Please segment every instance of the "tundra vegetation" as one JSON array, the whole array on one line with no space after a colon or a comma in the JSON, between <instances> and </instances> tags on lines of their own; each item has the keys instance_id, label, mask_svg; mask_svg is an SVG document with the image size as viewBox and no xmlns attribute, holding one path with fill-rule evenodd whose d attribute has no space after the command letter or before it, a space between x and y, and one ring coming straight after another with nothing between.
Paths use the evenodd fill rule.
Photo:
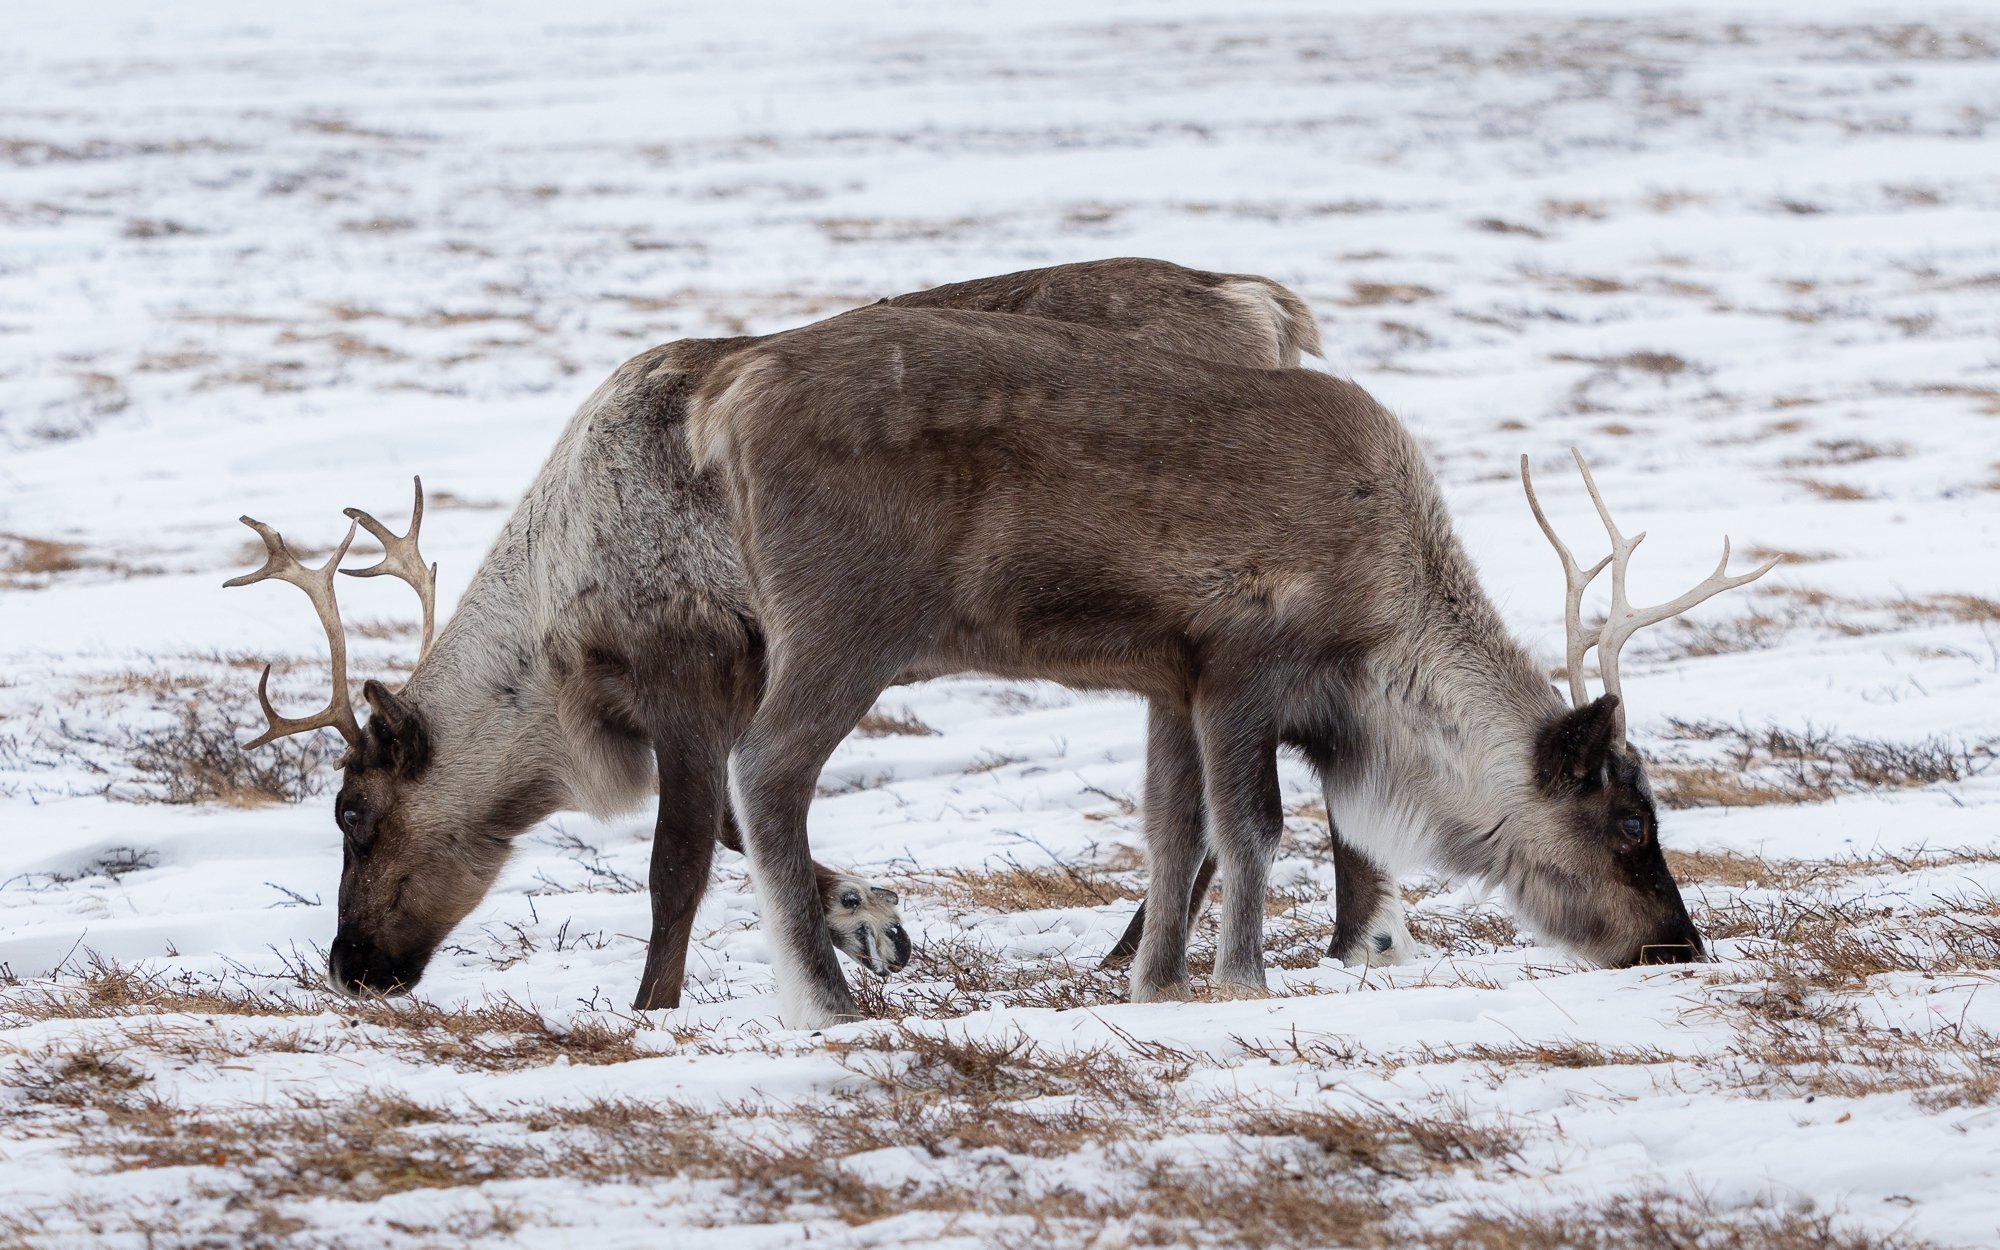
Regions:
<instances>
[{"instance_id":1,"label":"tundra vegetation","mask_svg":"<svg viewBox=\"0 0 2000 1250\"><path fill-rule=\"evenodd\" d=\"M0 582L0 1245L540 1245L552 1240L1011 1246L1950 1247L1992 1243L2000 849L1994 830L2000 588L1986 559L1999 484L1989 160L2000 92L2000 27L1981 14L1782 5L1734 18L1690 11L1257 14L1224 5L1116 19L1029 0L881 25L845 6L794 9L791 38L747 40L735 9L551 21L545 6L327 8L311 13L51 9L12 39L0 158ZM899 892L916 952L895 978L852 977L866 1021L808 1041L777 1029L771 960L742 863L724 854L694 922L681 1007L628 1010L646 956L650 822L559 814L526 832L491 895L445 940L413 999L351 1003L320 988L338 902L332 733L244 757L262 664L281 709L325 697L325 643L292 591L215 591L263 554L232 517L247 510L303 545L338 539L337 508L362 502L402 529L392 487L423 471L440 614L452 608L567 414L616 362L671 339L770 332L966 275L1126 253L1275 276L1310 300L1331 359L1412 427L1504 622L1562 686L1559 572L1521 499L1516 456L1529 450L1548 519L1585 560L1597 520L1562 451L1582 446L1622 526L1651 530L1631 598L1667 598L1711 568L1721 532L1770 575L1626 647L1631 738L1656 789L1667 863L1714 963L1588 971L1499 903L1420 871L1397 880L1417 960L1364 970L1331 965L1333 872L1319 787L1287 760L1264 938L1272 1000L1131 1007L1107 952L1144 894L1140 704L1033 684L956 678L885 693L817 779L815 853ZM354 673L400 685L420 644L408 589L343 581ZM1192 929L1189 976L1200 990L1218 955L1214 901Z\"/></svg>"}]
</instances>

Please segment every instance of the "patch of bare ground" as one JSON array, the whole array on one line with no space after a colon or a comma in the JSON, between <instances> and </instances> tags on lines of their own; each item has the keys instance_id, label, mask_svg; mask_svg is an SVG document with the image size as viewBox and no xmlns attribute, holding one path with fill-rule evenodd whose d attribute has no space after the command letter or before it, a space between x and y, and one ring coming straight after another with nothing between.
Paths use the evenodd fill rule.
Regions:
<instances>
[{"instance_id":1,"label":"patch of bare ground","mask_svg":"<svg viewBox=\"0 0 2000 1250\"><path fill-rule=\"evenodd\" d=\"M389 361L407 359L405 353L355 334L343 332L312 333L287 330L280 333L275 341L283 345L320 345L336 356L345 359L362 359Z\"/></svg>"},{"instance_id":2,"label":"patch of bare ground","mask_svg":"<svg viewBox=\"0 0 2000 1250\"><path fill-rule=\"evenodd\" d=\"M876 1016L948 1019L998 1007L1025 1007L1057 1010L1114 1005L1125 1001L1129 983L1123 970L1104 969L1095 957L1070 958L1063 956L1023 959L998 950L975 937L962 934L924 941L915 948L909 965L893 979L856 978L852 987L862 1011Z\"/></svg>"},{"instance_id":3,"label":"patch of bare ground","mask_svg":"<svg viewBox=\"0 0 2000 1250\"><path fill-rule=\"evenodd\" d=\"M889 712L879 708L873 709L864 716L857 726L857 731L861 736L874 738L896 736L935 736L937 731L920 720L907 706L896 712Z\"/></svg>"},{"instance_id":4,"label":"patch of bare ground","mask_svg":"<svg viewBox=\"0 0 2000 1250\"><path fill-rule=\"evenodd\" d=\"M1693 370L1697 367L1682 357L1673 353L1654 351L1635 351L1619 355L1594 357L1569 354L1558 354L1550 358L1558 362L1588 364L1607 370L1637 372L1665 379Z\"/></svg>"},{"instance_id":5,"label":"patch of bare ground","mask_svg":"<svg viewBox=\"0 0 2000 1250\"><path fill-rule=\"evenodd\" d=\"M1509 1170L1522 1140L1517 1128L1446 1105L1415 1113L1327 1105L1256 1107L1235 1099L1191 1106L1166 1093L1174 1077L1156 1062L1109 1050L1046 1056L1021 1042L948 1042L908 1033L892 1039L873 1089L784 1109L716 1108L624 1098L565 1105L446 1106L383 1090L340 1101L300 1092L269 1108L233 1111L178 1104L159 1094L143 1071L101 1050L38 1054L16 1067L9 1082L33 1110L35 1130L67 1137L75 1154L118 1172L181 1168L207 1193L284 1212L289 1204L368 1202L402 1192L471 1188L499 1181L553 1177L586 1185L669 1179L711 1182L728 1220L755 1225L819 1217L857 1228L911 1212L980 1215L992 1221L991 1245L1091 1247L1114 1222L1130 1245L1226 1244L1257 1249L1307 1245L1525 1248L1635 1245L1906 1250L1917 1243L1869 1237L1803 1211L1716 1207L1633 1195L1559 1213L1480 1212L1427 1228L1400 1214L1456 1171ZM998 1186L980 1156L1091 1159L1091 1184L1014 1173ZM1159 1157L1158 1143L1191 1131L1228 1137L1230 1155L1192 1165ZM931 1164L919 1178L879 1181L845 1161L881 1151L919 1154Z\"/></svg>"},{"instance_id":6,"label":"patch of bare ground","mask_svg":"<svg viewBox=\"0 0 2000 1250\"><path fill-rule=\"evenodd\" d=\"M506 996L490 998L477 1006L440 1007L420 1000L363 1001L337 998L318 987L317 973L294 963L288 981L258 985L245 978L224 979L130 967L91 955L53 979L0 987L0 1025L11 1027L52 1020L140 1020L162 1017L197 1017L210 1024L223 1016L291 1021L322 1028L330 1023L347 1035L347 1045L389 1050L412 1062L447 1065L463 1071L509 1071L560 1063L594 1065L624 1063L654 1053L642 1042L637 1022L581 1015L564 1027L552 1023L539 1009ZM281 1032L210 1042L228 1054L335 1049L324 1041L306 1043ZM122 1035L141 1042L153 1035L134 1023Z\"/></svg>"},{"instance_id":7,"label":"patch of bare ground","mask_svg":"<svg viewBox=\"0 0 2000 1250\"><path fill-rule=\"evenodd\" d=\"M1068 908L1086 908L1142 898L1145 892L1129 873L1115 872L1092 862L1028 867L1011 858L982 869L954 869L913 879L912 888L939 896L950 905L975 907L1008 913Z\"/></svg>"},{"instance_id":8,"label":"patch of bare ground","mask_svg":"<svg viewBox=\"0 0 2000 1250\"><path fill-rule=\"evenodd\" d=\"M1412 304L1433 298L1438 294L1435 290L1421 285L1404 283L1350 282L1350 296L1337 302L1350 306L1373 306L1389 304Z\"/></svg>"},{"instance_id":9,"label":"patch of bare ground","mask_svg":"<svg viewBox=\"0 0 2000 1250\"><path fill-rule=\"evenodd\" d=\"M1990 770L2000 750L2000 741L1971 742L1940 736L1908 743L1846 736L1808 726L1794 730L1771 726L1755 729L1743 724L1669 719L1668 751L1648 762L1661 805L1670 808L1824 802L1843 794L1912 788L1966 780Z\"/></svg>"},{"instance_id":10,"label":"patch of bare ground","mask_svg":"<svg viewBox=\"0 0 2000 1250\"><path fill-rule=\"evenodd\" d=\"M1866 903L1788 899L1703 919L1704 924L1728 933L1731 921L1760 935L1728 975L1707 990L1701 1012L1728 1021L1737 1035L1728 1050L1705 1065L1730 1086L1763 1096L1848 1097L1906 1094L1926 1110L1989 1105L2000 1099L2000 1038L1961 1019L1932 1020L1927 1028L1886 1023L1881 1006L1859 996L1875 977L1902 973L1933 983L1951 978L1989 978L2000 965L2000 925L1969 923L1961 912L1888 916Z\"/></svg>"},{"instance_id":11,"label":"patch of bare ground","mask_svg":"<svg viewBox=\"0 0 2000 1250\"><path fill-rule=\"evenodd\" d=\"M1803 477L1792 479L1794 483L1822 500L1838 502L1857 501L1873 498L1866 490L1853 484L1820 478Z\"/></svg>"},{"instance_id":12,"label":"patch of bare ground","mask_svg":"<svg viewBox=\"0 0 2000 1250\"><path fill-rule=\"evenodd\" d=\"M1559 1041L1461 1045L1443 1049L1423 1048L1415 1057L1425 1063L1456 1062L1473 1062L1501 1069L1509 1069L1523 1066L1572 1070L1618 1066L1642 1066L1675 1062L1678 1056L1655 1047L1631 1046L1605 1046L1591 1041L1571 1039Z\"/></svg>"},{"instance_id":13,"label":"patch of bare ground","mask_svg":"<svg viewBox=\"0 0 2000 1250\"><path fill-rule=\"evenodd\" d=\"M987 1213L1068 1244L1117 1217L1153 1229L1142 1245L1203 1230L1246 1246L1292 1245L1336 1235L1347 1244L1387 1245L1393 1210L1382 1191L1466 1168L1507 1167L1520 1146L1519 1130L1448 1105L1413 1114L1324 1104L1263 1106L1232 1096L1190 1102L1177 1091L1195 1061L1168 1046L1147 1045L1047 1052L1025 1038L957 1039L902 1029L836 1047L835 1054L863 1082L854 1092L783 1108L711 1107L625 1098L574 1104L443 1105L384 1090L338 1100L300 1092L263 1107L216 1108L175 1102L133 1058L96 1045L50 1046L22 1056L3 1079L26 1109L25 1131L69 1139L73 1152L119 1172L191 1167L200 1183L249 1202L366 1201L413 1190L466 1188L507 1179L558 1178L583 1185L674 1178L720 1182L736 1220L759 1223L817 1214L856 1226L912 1211ZM995 1187L977 1159L990 1153L1058 1160L1083 1150L1114 1183L1079 1188L1064 1180ZM1148 1147L1192 1131L1225 1135L1238 1147L1228 1160L1185 1170L1157 1162ZM844 1161L886 1149L920 1153L935 1164L922 1181L876 1182Z\"/></svg>"},{"instance_id":14,"label":"patch of bare ground","mask_svg":"<svg viewBox=\"0 0 2000 1250\"><path fill-rule=\"evenodd\" d=\"M1743 555L1752 562L1762 562L1775 559L1781 564L1791 565L1819 563L1837 558L1835 552L1821 551L1797 551L1757 545L1746 550Z\"/></svg>"},{"instance_id":15,"label":"patch of bare ground","mask_svg":"<svg viewBox=\"0 0 2000 1250\"><path fill-rule=\"evenodd\" d=\"M1810 453L1786 458L1780 462L1781 467L1796 469L1852 465L1882 458L1896 458L1908 456L1909 446L1902 444L1880 444L1858 439L1843 438L1816 440Z\"/></svg>"},{"instance_id":16,"label":"patch of bare ground","mask_svg":"<svg viewBox=\"0 0 2000 1250\"><path fill-rule=\"evenodd\" d=\"M137 785L115 786L107 793L124 800L170 804L216 803L240 807L300 801L324 792L337 751L326 733L284 738L251 752L240 744L262 726L242 720L244 709L255 705L244 691L208 689L187 694L169 725L149 730L122 729L92 742L120 753L137 778Z\"/></svg>"},{"instance_id":17,"label":"patch of bare ground","mask_svg":"<svg viewBox=\"0 0 2000 1250\"><path fill-rule=\"evenodd\" d=\"M1713 884L1732 888L1792 891L1830 885L1856 877L1907 874L1976 865L2000 863L2000 850L1977 847L1921 849L1904 854L1883 853L1834 859L1779 859L1724 850L1665 851L1668 866L1676 881L1685 884Z\"/></svg>"},{"instance_id":18,"label":"patch of bare ground","mask_svg":"<svg viewBox=\"0 0 2000 1250\"><path fill-rule=\"evenodd\" d=\"M2000 622L2000 601L1969 594L1939 594L1879 600L1843 596L1807 587L1772 585L1754 594L1755 609L1740 616L1715 620L1681 618L1673 623L1674 635L1665 645L1665 655L1699 657L1769 649L1793 631L1810 628L1845 637L1858 637L1949 624L1978 624ZM1760 547L1754 558L1767 559L1773 555L1800 554L1802 562L1823 557L1809 553L1783 553Z\"/></svg>"},{"instance_id":19,"label":"patch of bare ground","mask_svg":"<svg viewBox=\"0 0 2000 1250\"><path fill-rule=\"evenodd\" d=\"M1453 1250L1677 1250L1691 1246L1711 1250L1923 1250L1933 1244L1902 1232L1880 1233L1848 1226L1834 1216L1810 1208L1730 1207L1677 1195L1618 1196L1600 1204L1565 1210L1472 1215L1461 1218L1453 1228L1416 1244Z\"/></svg>"},{"instance_id":20,"label":"patch of bare ground","mask_svg":"<svg viewBox=\"0 0 2000 1250\"><path fill-rule=\"evenodd\" d=\"M419 624L413 621L376 618L361 618L345 621L346 631L352 636L384 641L398 641L416 638L421 630Z\"/></svg>"},{"instance_id":21,"label":"patch of bare ground","mask_svg":"<svg viewBox=\"0 0 2000 1250\"><path fill-rule=\"evenodd\" d=\"M86 554L86 546L78 542L46 539L23 535L0 533L0 589L30 590L47 588L63 575L84 572L130 577L157 575L159 568L105 555Z\"/></svg>"},{"instance_id":22,"label":"patch of bare ground","mask_svg":"<svg viewBox=\"0 0 2000 1250\"><path fill-rule=\"evenodd\" d=\"M965 216L945 219L898 219L849 217L817 219L814 223L828 242L838 244L873 243L905 243L963 238L978 230L996 224L992 219Z\"/></svg>"},{"instance_id":23,"label":"patch of bare ground","mask_svg":"<svg viewBox=\"0 0 2000 1250\"><path fill-rule=\"evenodd\" d=\"M17 579L42 578L84 567L78 557L84 546L79 543L36 538L15 534L0 534L0 568L0 576L8 588L26 588Z\"/></svg>"}]
</instances>

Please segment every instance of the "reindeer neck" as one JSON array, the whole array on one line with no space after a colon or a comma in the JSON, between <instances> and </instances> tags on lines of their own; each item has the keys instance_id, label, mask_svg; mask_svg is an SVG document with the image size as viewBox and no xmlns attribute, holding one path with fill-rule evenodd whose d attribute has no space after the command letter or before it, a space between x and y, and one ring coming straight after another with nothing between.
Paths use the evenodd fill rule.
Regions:
<instances>
[{"instance_id":1,"label":"reindeer neck","mask_svg":"<svg viewBox=\"0 0 2000 1250\"><path fill-rule=\"evenodd\" d=\"M1534 737L1549 715L1562 710L1551 687L1526 651L1509 635L1456 540L1440 527L1399 589L1404 623L1362 666L1355 693L1359 707L1357 749L1340 785L1328 784L1328 805L1340 822L1343 807L1357 834L1388 868L1411 868L1422 862L1469 874L1484 871L1478 838L1531 800Z\"/></svg>"},{"instance_id":2,"label":"reindeer neck","mask_svg":"<svg viewBox=\"0 0 2000 1250\"><path fill-rule=\"evenodd\" d=\"M474 574L470 584L406 688L442 739L475 735L494 750L552 746L557 740L556 691L559 669L568 658L560 645L562 606L574 600L578 564L569 531L579 513L576 498L585 425L579 413Z\"/></svg>"}]
</instances>

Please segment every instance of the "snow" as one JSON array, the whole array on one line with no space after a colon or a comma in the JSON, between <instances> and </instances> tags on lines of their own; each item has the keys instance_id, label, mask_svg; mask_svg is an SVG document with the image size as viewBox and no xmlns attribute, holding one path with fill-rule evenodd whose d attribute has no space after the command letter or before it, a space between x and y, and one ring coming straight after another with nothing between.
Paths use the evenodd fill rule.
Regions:
<instances>
[{"instance_id":1,"label":"snow","mask_svg":"<svg viewBox=\"0 0 2000 1250\"><path fill-rule=\"evenodd\" d=\"M1514 476L1528 452L1552 520L1582 554L1599 540L1565 448L1582 445L1624 524L1652 534L1634 566L1636 599L1668 598L1712 568L1721 537L1799 554L1760 589L1713 602L1695 620L1734 629L1755 612L1749 647L1709 653L1678 629L1635 643L1626 673L1637 741L1657 757L1726 760L1727 746L1687 737L1674 722L1781 728L1965 751L1961 779L1910 787L1844 785L1826 802L1691 808L1666 814L1668 846L1779 861L1902 858L1793 889L1689 884L1698 915L1791 899L1838 906L1927 955L1927 966L1809 991L1918 1051L1984 1038L1997 1064L1993 891L2000 887L2000 21L1977 7L1611 3L414 6L368 2L307 10L227 1L174 12L121 0L54 8L14 22L0 47L0 571L29 539L72 544L73 568L0 572L0 1240L78 1244L247 1234L227 1202L244 1184L272 1203L273 1234L335 1244L966 1245L1034 1241L1018 1213L904 1209L853 1225L810 1205L782 1217L736 1204L716 1179L526 1176L344 1197L338 1188L273 1196L229 1167L111 1168L72 1135L92 1114L33 1102L20 1075L78 1047L108 1043L178 1106L257 1115L299 1092L348 1099L379 1090L457 1108L470 1128L515 1132L496 1108L663 1099L723 1112L753 1136L760 1110L859 1096L871 1083L842 1048L900 1036L883 1021L789 1034L777 1022L768 954L741 861L725 853L697 924L687 1006L625 1012L643 957L649 819L561 815L522 839L488 900L438 956L421 998L532 1003L557 1027L635 1024L643 1058L492 1070L429 1060L395 1029L348 1025L339 1003L290 986L331 940L340 849L324 795L289 806L134 802L148 786L126 738L172 724L190 698L205 714L248 709L254 660L296 660L273 678L289 710L323 697L325 643L292 591L218 589L252 565L244 512L326 548L352 503L400 524L410 475L428 485L427 549L447 612L572 409L620 359L679 336L774 330L890 293L1037 265L1118 254L1267 274L1305 294L1320 319L1331 367L1356 377L1423 439L1487 585L1509 622L1545 658L1561 652L1561 579ZM1703 969L1589 970L1527 943L1435 944L1414 965L1363 971L1293 961L1277 998L1150 1007L964 1000L924 957L881 990L915 1033L1032 1043L1044 1057L1098 1048L1160 1063L1155 1044L1193 1058L1158 1079L1194 1108L1206 1096L1424 1115L1448 1104L1520 1134L1505 1166L1488 1161L1385 1183L1413 1230L1479 1211L1568 1211L1626 1194L1698 1196L1722 1209L1807 1202L1874 1237L2000 1243L2000 1113L1979 1101L1934 1106L1906 1088L1808 1097L1753 1048L1736 1000L1772 988L1769 935L1724 937ZM1136 700L957 678L890 693L935 735L850 739L830 763L812 826L820 860L892 881L919 946L1049 975L1095 964L1131 902L1008 912L971 903L942 874L1014 864L1109 864L1139 842L1143 712ZM889 1187L915 1179L974 1193L1004 1168L1020 1192L1067 1184L1120 1192L1144 1172L1140 1155L1194 1161L1233 1147L1193 1110L1130 1156L1095 1144L1049 1158L858 1151L840 1165ZM30 1019L21 997L76 986L92 960L295 995L293 1014ZM1297 809L1278 878L1302 932L1331 914L1322 826ZM1658 1052L1598 1067L1466 1057L1475 1050L1582 1044ZM351 621L414 619L396 584L344 582ZM388 628L351 642L355 676L396 672L415 640ZM1444 886L1412 906L1442 924L1495 908ZM266 1033L295 1040L222 1060L186 1040ZM1301 769L1288 765L1288 805L1314 798Z\"/></svg>"}]
</instances>

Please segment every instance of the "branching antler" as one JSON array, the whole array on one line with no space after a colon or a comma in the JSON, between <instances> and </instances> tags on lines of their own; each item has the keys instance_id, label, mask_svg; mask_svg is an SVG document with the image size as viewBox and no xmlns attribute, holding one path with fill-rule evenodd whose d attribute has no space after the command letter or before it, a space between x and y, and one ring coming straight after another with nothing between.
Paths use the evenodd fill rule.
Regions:
<instances>
[{"instance_id":1,"label":"branching antler","mask_svg":"<svg viewBox=\"0 0 2000 1250\"><path fill-rule=\"evenodd\" d=\"M422 633L418 661L420 665L431 644L434 630L434 612L436 564L425 565L417 543L425 508L421 476L414 478L415 492L411 521L407 533L397 536L369 513L353 507L344 509L344 515L357 522L382 544L385 553L378 563L360 570L342 570L346 575L360 577L390 575L405 581L418 593L422 609Z\"/></svg>"},{"instance_id":2,"label":"branching antler","mask_svg":"<svg viewBox=\"0 0 2000 1250\"><path fill-rule=\"evenodd\" d=\"M1612 559L1608 555L1586 570L1581 568L1571 552L1559 538L1545 515L1532 486L1528 456L1524 454L1520 460L1520 471L1525 493L1538 524L1560 557L1566 580L1565 613L1566 639L1566 667L1574 706L1581 707L1590 699L1582 671L1585 654L1596 641L1585 634L1581 622L1581 602L1585 590Z\"/></svg>"},{"instance_id":3,"label":"branching antler","mask_svg":"<svg viewBox=\"0 0 2000 1250\"><path fill-rule=\"evenodd\" d=\"M1643 609L1634 609L1627 598L1626 579L1630 556L1647 535L1643 531L1627 540L1616 526L1579 450L1571 449L1589 493L1612 544L1612 606L1598 639L1599 662L1606 694L1620 694L1621 704L1615 715L1615 732L1623 736L1624 714L1619 668L1619 654L1625 642L1641 628L1671 619L1722 592L1752 582L1769 572L1783 557L1774 557L1752 571L1731 577L1726 572L1731 552L1730 540L1724 536L1722 553L1714 572L1695 587L1674 599Z\"/></svg>"},{"instance_id":4,"label":"branching antler","mask_svg":"<svg viewBox=\"0 0 2000 1250\"><path fill-rule=\"evenodd\" d=\"M267 686L272 667L267 663L258 684L258 698L268 724L267 730L243 748L250 750L281 738L325 727L335 728L352 748L360 736L348 691L345 634L333 586L333 576L355 536L356 525L352 523L346 536L324 564L316 569L304 565L293 555L278 531L246 515L239 519L258 534L267 548L267 559L260 569L225 581L225 589L275 578L292 584L307 593L328 636L332 667L332 696L326 709L301 719L279 715L268 698Z\"/></svg>"},{"instance_id":5,"label":"branching antler","mask_svg":"<svg viewBox=\"0 0 2000 1250\"><path fill-rule=\"evenodd\" d=\"M1625 727L1625 711L1618 660L1623 645L1641 628L1671 619L1724 591L1759 579L1779 563L1779 556L1748 572L1734 576L1726 574L1732 546L1725 535L1722 554L1714 572L1700 584L1673 600L1637 610L1628 601L1626 586L1630 557L1646 536L1644 531L1627 539L1615 524L1579 449L1571 448L1583 481L1611 541L1612 553L1587 571L1581 569L1548 522L1530 485L1527 456L1522 458L1522 480L1538 523L1562 559L1568 584L1566 603L1569 672L1573 700L1578 707L1587 701L1587 690L1581 674L1581 661L1592 642L1583 635L1580 622L1580 606L1583 590L1608 561L1612 570L1612 605L1595 641L1606 694L1620 695L1620 704L1614 715L1614 732L1622 737Z\"/></svg>"}]
</instances>

